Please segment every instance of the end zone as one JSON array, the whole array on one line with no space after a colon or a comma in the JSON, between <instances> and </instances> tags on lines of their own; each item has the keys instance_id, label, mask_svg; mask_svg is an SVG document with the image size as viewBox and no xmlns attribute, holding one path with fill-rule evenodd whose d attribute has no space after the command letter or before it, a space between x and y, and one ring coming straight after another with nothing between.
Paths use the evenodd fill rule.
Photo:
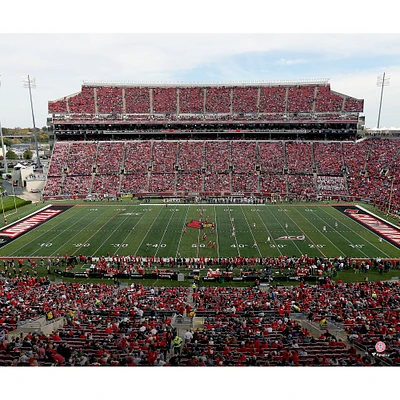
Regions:
<instances>
[{"instance_id":1,"label":"end zone","mask_svg":"<svg viewBox=\"0 0 400 400\"><path fill-rule=\"evenodd\" d=\"M400 249L400 228L393 224L370 212L361 206L356 205L354 206L333 206L334 208L343 213L376 234L383 238L396 247Z\"/></svg>"},{"instance_id":2,"label":"end zone","mask_svg":"<svg viewBox=\"0 0 400 400\"><path fill-rule=\"evenodd\" d=\"M54 217L58 215L72 207L67 205L49 205L23 218L0 229L0 248L7 244L16 239L22 235L32 230L38 226L48 221Z\"/></svg>"}]
</instances>

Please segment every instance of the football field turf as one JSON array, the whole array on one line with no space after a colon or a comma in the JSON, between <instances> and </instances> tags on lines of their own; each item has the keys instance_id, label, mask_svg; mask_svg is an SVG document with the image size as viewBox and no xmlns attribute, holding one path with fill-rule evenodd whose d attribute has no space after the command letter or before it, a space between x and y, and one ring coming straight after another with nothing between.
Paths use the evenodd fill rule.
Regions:
<instances>
[{"instance_id":1,"label":"football field turf","mask_svg":"<svg viewBox=\"0 0 400 400\"><path fill-rule=\"evenodd\" d=\"M349 256L355 258L400 258L400 248L382 235L364 226L352 218L346 207L341 210L332 206L313 203L301 205L282 204L278 205L190 204L175 203L161 204L121 204L85 203L68 208L10 240L0 239L0 257L52 257L68 255L100 256L108 254L165 257L277 257L281 255L297 256L304 255L323 257ZM5 231L3 227L2 237L6 238Z\"/></svg>"}]
</instances>

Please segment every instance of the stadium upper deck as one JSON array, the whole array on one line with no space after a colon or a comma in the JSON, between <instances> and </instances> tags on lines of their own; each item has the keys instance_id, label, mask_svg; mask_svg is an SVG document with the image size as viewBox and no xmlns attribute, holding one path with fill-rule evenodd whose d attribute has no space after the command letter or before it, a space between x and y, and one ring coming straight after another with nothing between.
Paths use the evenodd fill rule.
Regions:
<instances>
[{"instance_id":1,"label":"stadium upper deck","mask_svg":"<svg viewBox=\"0 0 400 400\"><path fill-rule=\"evenodd\" d=\"M258 131L289 132L297 129L302 133L349 133L353 135L356 131L359 115L363 110L364 100L332 91L328 80L312 80L314 81L263 83L244 83L213 85L209 84L141 84L131 85L127 84L86 82L82 86L81 92L66 96L55 101L49 101L48 109L56 135L110 134L163 131L167 133L207 131L224 131L239 132Z\"/></svg>"}]
</instances>

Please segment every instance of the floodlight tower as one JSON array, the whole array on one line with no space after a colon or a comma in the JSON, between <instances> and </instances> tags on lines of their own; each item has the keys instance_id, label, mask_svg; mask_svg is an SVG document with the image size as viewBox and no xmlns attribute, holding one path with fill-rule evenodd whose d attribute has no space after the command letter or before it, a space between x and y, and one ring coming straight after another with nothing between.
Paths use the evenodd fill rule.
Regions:
<instances>
[{"instance_id":1,"label":"floodlight tower","mask_svg":"<svg viewBox=\"0 0 400 400\"><path fill-rule=\"evenodd\" d=\"M1 142L3 157L4 167L4 171L7 175L8 170L7 167L6 157L6 153L4 144L2 128L1 121L0 122L0 130ZM1 79L0 81L0 88L1 86ZM1 74L0 76L1 78Z\"/></svg>"},{"instance_id":2,"label":"floodlight tower","mask_svg":"<svg viewBox=\"0 0 400 400\"><path fill-rule=\"evenodd\" d=\"M32 94L31 90L32 88L36 88L36 78L31 77L28 75L26 79L23 80L24 87L29 89L30 102L32 115L33 125L33 131L35 143L37 159L37 168L41 167L39 154L37 137L35 120L33 107Z\"/></svg>"},{"instance_id":3,"label":"floodlight tower","mask_svg":"<svg viewBox=\"0 0 400 400\"><path fill-rule=\"evenodd\" d=\"M380 102L378 115L377 128L379 128L380 124L381 109L382 105L383 93L384 86L389 86L390 82L390 77L383 73L383 75L379 75L377 79L377 86L382 88L381 89Z\"/></svg>"}]
</instances>

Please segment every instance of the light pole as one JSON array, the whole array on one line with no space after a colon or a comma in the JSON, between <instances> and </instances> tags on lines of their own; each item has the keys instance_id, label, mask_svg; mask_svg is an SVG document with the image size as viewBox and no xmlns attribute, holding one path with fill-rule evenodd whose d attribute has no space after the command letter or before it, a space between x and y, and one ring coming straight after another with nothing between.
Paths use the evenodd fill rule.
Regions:
<instances>
[{"instance_id":1,"label":"light pole","mask_svg":"<svg viewBox=\"0 0 400 400\"><path fill-rule=\"evenodd\" d=\"M377 81L377 86L380 87L381 87L381 91L379 108L377 126L378 129L380 125L381 108L382 106L383 94L383 90L384 86L389 86L390 82L390 77L383 73L383 75L378 76Z\"/></svg>"},{"instance_id":2,"label":"light pole","mask_svg":"<svg viewBox=\"0 0 400 400\"><path fill-rule=\"evenodd\" d=\"M33 124L33 131L35 143L37 159L37 169L41 168L40 159L39 155L38 144L34 114L33 107L32 94L31 90L32 88L36 88L36 78L31 78L28 74L27 79L23 80L24 87L29 89L29 93L30 99L31 108Z\"/></svg>"},{"instance_id":3,"label":"light pole","mask_svg":"<svg viewBox=\"0 0 400 400\"><path fill-rule=\"evenodd\" d=\"M4 144L2 128L1 121L0 119L0 130L1 142L3 157L4 167L4 171L7 175L8 172L6 158L6 153ZM1 79L0 81L0 88L1 86ZM1 74L0 76L1 78Z\"/></svg>"}]
</instances>

